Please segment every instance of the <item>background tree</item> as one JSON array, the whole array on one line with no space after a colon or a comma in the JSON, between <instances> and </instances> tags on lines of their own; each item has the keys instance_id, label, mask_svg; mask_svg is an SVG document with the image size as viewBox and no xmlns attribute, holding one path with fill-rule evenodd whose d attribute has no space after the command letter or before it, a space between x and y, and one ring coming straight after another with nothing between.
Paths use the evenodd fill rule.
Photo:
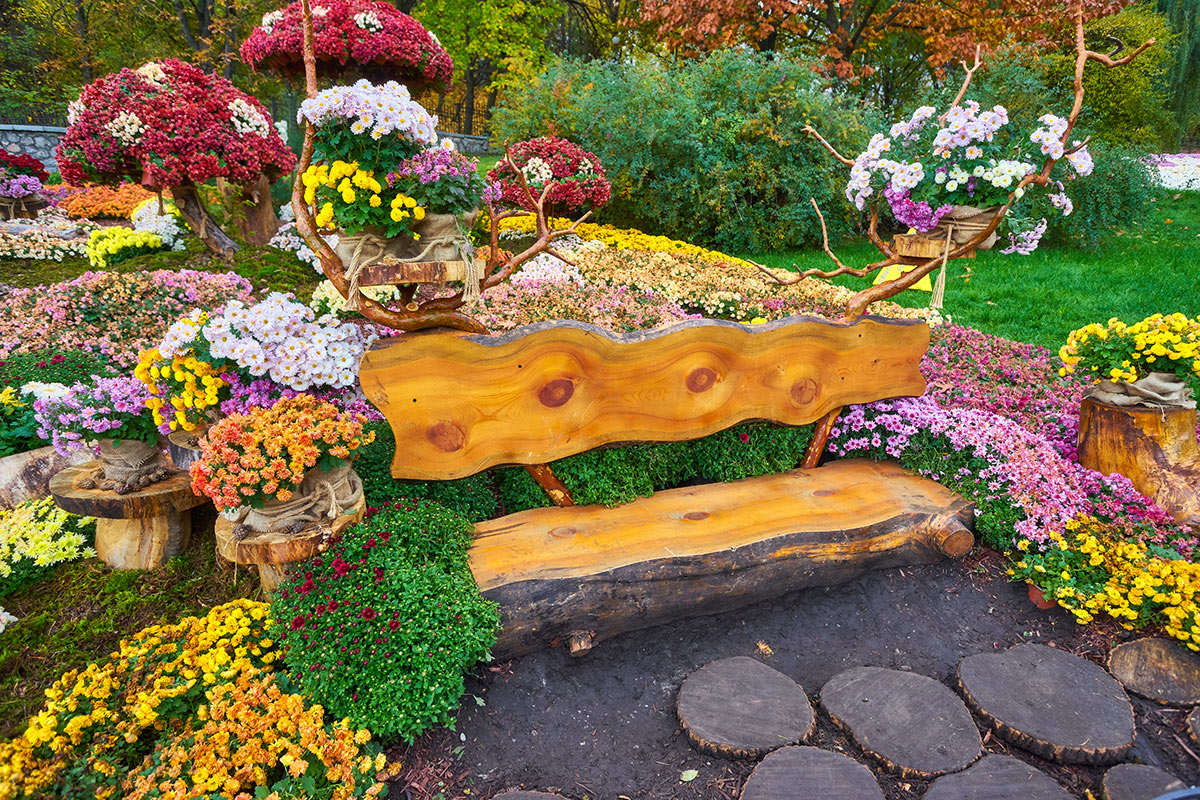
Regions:
<instances>
[{"instance_id":1,"label":"background tree","mask_svg":"<svg viewBox=\"0 0 1200 800\"><path fill-rule=\"evenodd\" d=\"M1172 143L1177 148L1180 137L1200 134L1200 3L1195 0L1158 0L1158 10L1163 13L1177 37L1174 58L1169 67L1166 92L1169 106L1175 117L1178 135Z\"/></svg>"}]
</instances>

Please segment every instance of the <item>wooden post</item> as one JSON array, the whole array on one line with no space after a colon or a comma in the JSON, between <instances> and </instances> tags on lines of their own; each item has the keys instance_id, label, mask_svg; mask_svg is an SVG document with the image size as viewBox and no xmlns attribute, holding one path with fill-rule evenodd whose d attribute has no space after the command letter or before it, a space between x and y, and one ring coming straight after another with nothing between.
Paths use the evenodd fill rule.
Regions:
<instances>
[{"instance_id":1,"label":"wooden post","mask_svg":"<svg viewBox=\"0 0 1200 800\"><path fill-rule=\"evenodd\" d=\"M1084 466L1105 474L1119 473L1128 477L1138 491L1149 497L1181 523L1200 527L1200 447L1196 435L1197 410L1180 408L1120 407L1086 398L1082 401L1078 443L1079 462Z\"/></svg>"},{"instance_id":2,"label":"wooden post","mask_svg":"<svg viewBox=\"0 0 1200 800\"><path fill-rule=\"evenodd\" d=\"M527 471L542 488L555 505L563 507L571 507L575 504L567 488L554 473L548 464L539 464L525 466Z\"/></svg>"}]
</instances>

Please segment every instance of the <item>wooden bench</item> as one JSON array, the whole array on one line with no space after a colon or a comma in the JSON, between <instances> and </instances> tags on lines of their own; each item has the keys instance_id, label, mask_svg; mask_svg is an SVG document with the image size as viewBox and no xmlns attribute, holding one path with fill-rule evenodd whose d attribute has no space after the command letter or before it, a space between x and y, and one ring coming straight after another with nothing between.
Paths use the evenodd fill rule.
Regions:
<instances>
[{"instance_id":1,"label":"wooden bench","mask_svg":"<svg viewBox=\"0 0 1200 800\"><path fill-rule=\"evenodd\" d=\"M484 595L502 605L503 630L494 652L503 659L563 640L578 654L602 638L686 616L728 610L809 586L843 582L871 568L928 562L964 555L973 545L974 507L951 491L891 464L857 460L732 482L671 489L615 508L577 507L546 462L606 445L695 439L752 419L796 425L826 422L844 405L924 393L925 384L918 367L930 337L924 322L866 317L849 323L795 316L757 326L702 319L650 332L614 335L580 322L541 323L492 337L448 332L407 334L375 344L359 366L363 390L389 421L397 442L391 473L399 479L442 480L460 478L498 465L523 465L537 478L557 506L520 512L479 524L470 554L470 566ZM818 435L807 460L814 462L825 442Z\"/></svg>"}]
</instances>

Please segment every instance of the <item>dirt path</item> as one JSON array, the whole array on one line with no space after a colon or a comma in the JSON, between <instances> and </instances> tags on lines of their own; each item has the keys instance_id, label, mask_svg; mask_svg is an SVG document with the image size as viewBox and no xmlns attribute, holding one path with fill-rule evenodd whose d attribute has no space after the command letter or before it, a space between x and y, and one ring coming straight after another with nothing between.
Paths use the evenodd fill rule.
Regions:
<instances>
[{"instance_id":1,"label":"dirt path","mask_svg":"<svg viewBox=\"0 0 1200 800\"><path fill-rule=\"evenodd\" d=\"M426 764L426 777L438 770L447 785L412 795L485 797L515 787L557 791L571 798L733 798L753 765L710 758L694 752L679 731L674 709L675 692L687 674L713 660L738 655L751 655L799 681L813 700L825 681L842 669L863 664L916 671L952 685L952 673L961 657L1025 642L1052 643L1092 658L1100 658L1114 640L1080 628L1058 610L1043 613L1032 606L1023 588L1008 583L994 554L957 563L877 571L842 586L805 590L739 611L692 619L607 640L585 657L574 661L561 650L541 652L485 671L481 678L470 680L455 734L433 733L403 756L408 764ZM1175 740L1185 715L1134 699L1139 732L1136 757L1191 782L1200 781L1195 761ZM1059 767L1013 750L989 737L985 749L1019 756L1045 771L1081 798L1088 789L1100 798L1101 769ZM865 760L819 711L815 744ZM888 798L920 798L927 784L920 781L901 781L874 769ZM697 769L694 781L680 782L681 772Z\"/></svg>"}]
</instances>

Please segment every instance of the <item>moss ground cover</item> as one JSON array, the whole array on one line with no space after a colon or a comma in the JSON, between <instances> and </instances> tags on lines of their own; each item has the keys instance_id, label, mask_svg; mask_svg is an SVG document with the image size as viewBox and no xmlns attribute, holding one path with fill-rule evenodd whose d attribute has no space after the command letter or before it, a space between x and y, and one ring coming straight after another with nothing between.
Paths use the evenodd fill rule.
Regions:
<instances>
[{"instance_id":1,"label":"moss ground cover","mask_svg":"<svg viewBox=\"0 0 1200 800\"><path fill-rule=\"evenodd\" d=\"M1158 197L1147 218L1126 230L1115 231L1094 251L1045 246L1029 256L1003 256L995 250L979 254L977 259L952 262L947 275L944 311L959 323L1011 339L1057 348L1071 331L1114 316L1124 319L1141 319L1154 313L1181 312L1193 317L1200 312L1200 295L1193 289L1200 281L1200 192L1185 192ZM775 268L831 268L831 261L818 250L737 254ZM878 252L868 244L858 243L834 249L840 259L851 265L863 265L880 259ZM907 291L893 300L907 307L928 306L930 293ZM873 277L840 276L835 282L857 290L869 286Z\"/></svg>"}]
</instances>

